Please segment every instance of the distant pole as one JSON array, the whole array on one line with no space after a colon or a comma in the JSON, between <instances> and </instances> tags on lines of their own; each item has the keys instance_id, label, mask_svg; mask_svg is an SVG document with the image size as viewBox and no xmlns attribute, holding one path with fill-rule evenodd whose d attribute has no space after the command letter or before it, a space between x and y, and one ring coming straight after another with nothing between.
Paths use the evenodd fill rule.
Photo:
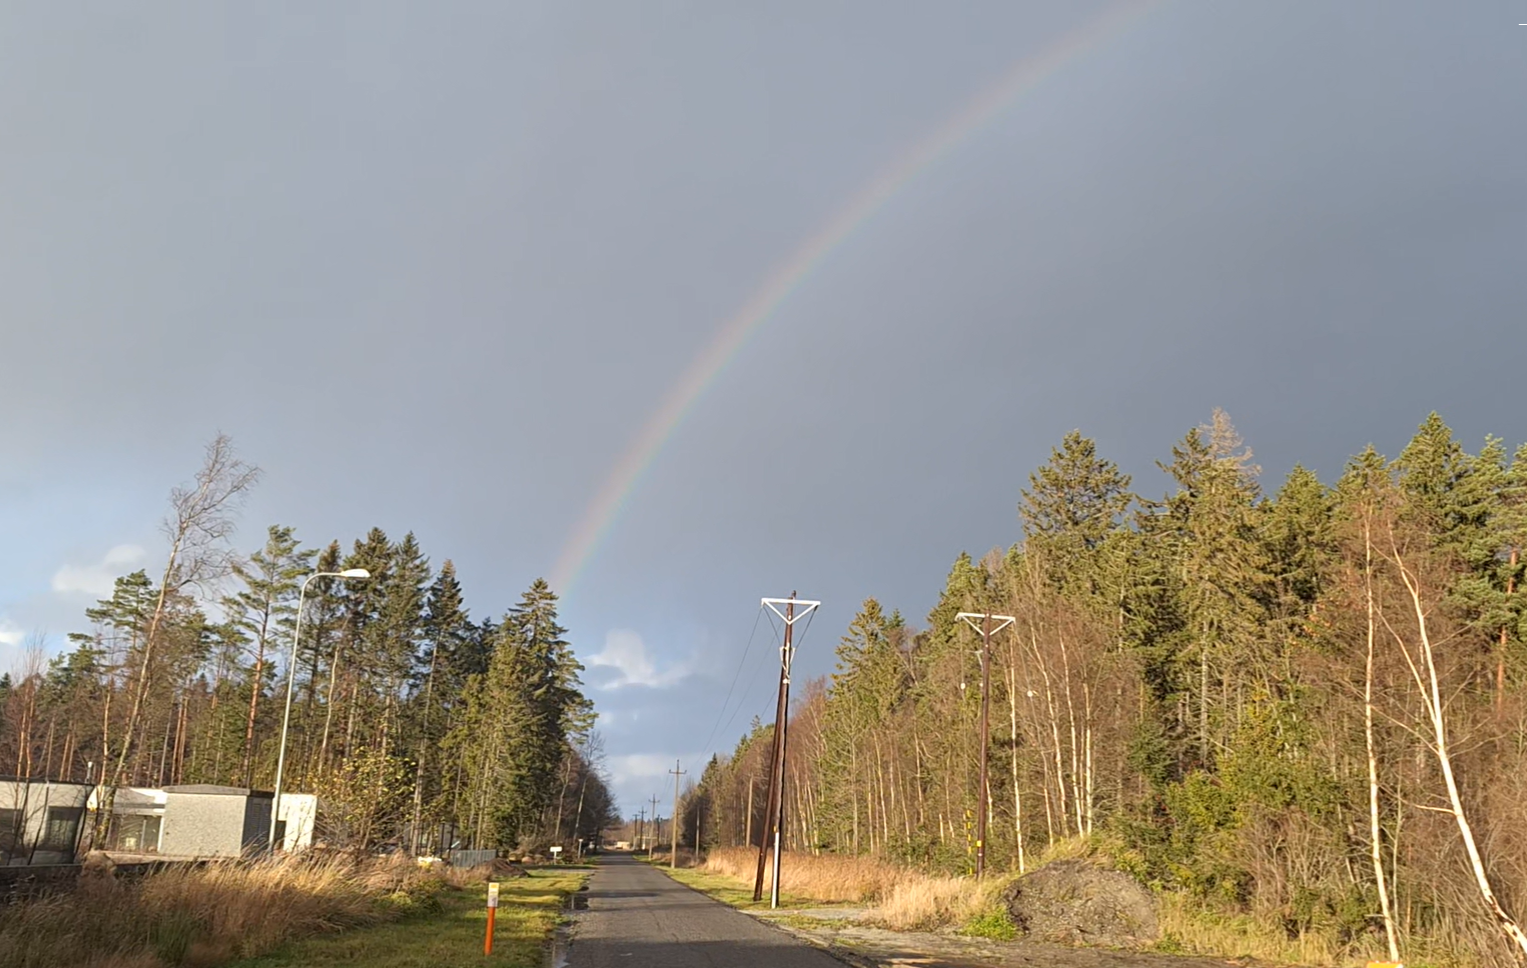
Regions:
<instances>
[{"instance_id":1,"label":"distant pole","mask_svg":"<svg viewBox=\"0 0 1527 968\"><path fill-rule=\"evenodd\" d=\"M771 908L778 908L781 877L782 838L784 827L784 810L785 758L787 750L788 707L791 664L794 652L793 629L795 622L809 615L820 605L819 601L797 600L793 591L789 599L762 598L762 604L785 622L785 629L781 653L781 666L765 824L759 850L755 882L754 902L761 900L765 868L772 831L773 865L771 888Z\"/></svg>"},{"instance_id":2,"label":"distant pole","mask_svg":"<svg viewBox=\"0 0 1527 968\"><path fill-rule=\"evenodd\" d=\"M687 771L680 770L680 761L676 759L675 770L669 771L674 777L673 821L671 822L672 842L672 851L670 859L670 870L676 869L679 826L679 809L678 805L680 776L686 775Z\"/></svg>"},{"instance_id":3,"label":"distant pole","mask_svg":"<svg viewBox=\"0 0 1527 968\"><path fill-rule=\"evenodd\" d=\"M974 621L978 617L981 621L982 646L979 654L981 665L981 693L979 775L979 810L977 818L976 860L976 875L978 879L984 877L985 859L985 849L990 798L988 772L989 726L990 642L992 633L1012 624L1016 620L1009 616L995 616L988 611L979 615L972 613L961 613L957 616L973 628L977 627ZM993 619L1002 619L1002 624L994 628Z\"/></svg>"},{"instance_id":4,"label":"distant pole","mask_svg":"<svg viewBox=\"0 0 1527 968\"><path fill-rule=\"evenodd\" d=\"M652 806L650 816L652 821L651 834L648 845L649 857L653 847L660 842L661 836L661 831L659 818L657 812L658 797L655 795L649 799Z\"/></svg>"},{"instance_id":5,"label":"distant pole","mask_svg":"<svg viewBox=\"0 0 1527 968\"><path fill-rule=\"evenodd\" d=\"M645 817L645 808L642 808L639 812L636 822L636 826L635 837L633 842L635 851L641 851L643 844L643 840L645 833L644 823Z\"/></svg>"}]
</instances>

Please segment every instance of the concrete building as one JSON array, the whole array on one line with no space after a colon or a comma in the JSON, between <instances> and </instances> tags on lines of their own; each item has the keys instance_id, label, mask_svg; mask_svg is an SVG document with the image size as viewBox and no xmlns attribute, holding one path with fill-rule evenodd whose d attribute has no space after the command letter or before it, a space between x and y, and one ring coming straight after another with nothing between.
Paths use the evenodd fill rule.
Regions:
<instances>
[{"instance_id":1,"label":"concrete building","mask_svg":"<svg viewBox=\"0 0 1527 968\"><path fill-rule=\"evenodd\" d=\"M203 785L188 785L165 788L118 788L113 803L113 815L104 849L122 859L155 855L164 859L235 857L253 849L264 849L268 837L270 793L231 787ZM298 851L312 847L318 804L315 794L282 794L276 834L282 851ZM98 808L93 792L88 806L92 812Z\"/></svg>"},{"instance_id":2,"label":"concrete building","mask_svg":"<svg viewBox=\"0 0 1527 968\"><path fill-rule=\"evenodd\" d=\"M0 866L32 866L73 863L80 841L81 831L92 787L87 784L0 777Z\"/></svg>"},{"instance_id":3,"label":"concrete building","mask_svg":"<svg viewBox=\"0 0 1527 968\"><path fill-rule=\"evenodd\" d=\"M277 841L280 849L287 852L301 851L312 846L318 811L318 800L315 794L282 793L278 809Z\"/></svg>"},{"instance_id":4,"label":"concrete building","mask_svg":"<svg viewBox=\"0 0 1527 968\"><path fill-rule=\"evenodd\" d=\"M268 848L273 793L240 788L198 784L165 787L165 803L159 843L159 854L180 857L235 857L247 852L263 851Z\"/></svg>"},{"instance_id":5,"label":"concrete building","mask_svg":"<svg viewBox=\"0 0 1527 968\"><path fill-rule=\"evenodd\" d=\"M107 833L105 850L129 854L159 854L166 795L163 790L147 788L118 788L113 803L113 817ZM91 799L91 811L97 809L94 793Z\"/></svg>"}]
</instances>

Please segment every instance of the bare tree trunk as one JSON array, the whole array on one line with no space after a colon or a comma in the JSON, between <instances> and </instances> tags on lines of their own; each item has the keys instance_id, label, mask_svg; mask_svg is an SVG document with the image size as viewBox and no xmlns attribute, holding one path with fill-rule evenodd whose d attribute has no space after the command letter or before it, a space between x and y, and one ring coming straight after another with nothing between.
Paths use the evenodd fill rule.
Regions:
<instances>
[{"instance_id":1,"label":"bare tree trunk","mask_svg":"<svg viewBox=\"0 0 1527 968\"><path fill-rule=\"evenodd\" d=\"M259 470L235 458L231 439L220 433L207 447L203 466L196 476L194 489L175 488L171 494L171 514L164 524L171 543L154 611L143 639L142 653L131 705L109 785L98 813L109 818L117 787L125 782L128 760L134 754L141 717L150 686L153 660L172 583L176 589L215 579L227 571L228 559L224 547L233 530L232 512L259 477Z\"/></svg>"},{"instance_id":2,"label":"bare tree trunk","mask_svg":"<svg viewBox=\"0 0 1527 968\"><path fill-rule=\"evenodd\" d=\"M1046 706L1048 714L1052 742L1058 813L1062 837L1069 835L1067 814L1068 808L1066 793L1066 782L1059 726L1059 718L1053 693L1051 680L1047 667L1039 653L1036 645L1036 658L1044 685Z\"/></svg>"},{"instance_id":3,"label":"bare tree trunk","mask_svg":"<svg viewBox=\"0 0 1527 968\"><path fill-rule=\"evenodd\" d=\"M1424 607L1419 576L1410 571L1397 546L1393 546L1394 559L1411 600L1419 638L1419 663L1401 640L1401 650L1420 694L1432 736L1431 748L1443 778L1451 810L1468 857L1469 864L1482 901L1508 940L1517 947L1517 961L1527 963L1527 934L1500 903L1491 883L1464 807L1454 772L1446 726L1445 709Z\"/></svg>"},{"instance_id":4,"label":"bare tree trunk","mask_svg":"<svg viewBox=\"0 0 1527 968\"><path fill-rule=\"evenodd\" d=\"M1498 713L1501 709L1504 701L1506 682L1506 656L1509 639L1507 629L1503 626L1500 631L1495 674L1495 704ZM1509 597L1515 594L1515 570L1519 561L1519 547L1512 546L1509 559L1511 572L1508 576L1506 594Z\"/></svg>"},{"instance_id":5,"label":"bare tree trunk","mask_svg":"<svg viewBox=\"0 0 1527 968\"><path fill-rule=\"evenodd\" d=\"M318 760L318 769L321 774L327 767L330 741L342 650L343 636L337 636L329 672L324 725Z\"/></svg>"},{"instance_id":6,"label":"bare tree trunk","mask_svg":"<svg viewBox=\"0 0 1527 968\"><path fill-rule=\"evenodd\" d=\"M1093 832L1094 810L1094 793L1093 730L1093 714L1090 687L1084 680L1082 685L1084 698L1083 743L1083 764L1084 778L1082 786L1082 793L1085 803L1084 817L1085 821L1085 833L1089 835Z\"/></svg>"},{"instance_id":7,"label":"bare tree trunk","mask_svg":"<svg viewBox=\"0 0 1527 968\"><path fill-rule=\"evenodd\" d=\"M1078 833L1085 833L1084 810L1079 743L1068 651L1065 642L1064 636L1057 633L1057 640L1061 653L1070 743L1072 801Z\"/></svg>"},{"instance_id":8,"label":"bare tree trunk","mask_svg":"<svg viewBox=\"0 0 1527 968\"><path fill-rule=\"evenodd\" d=\"M251 694L247 718L243 767L246 787L253 787L253 761L255 745L255 728L258 706L262 691L264 667L268 633L268 617L271 605L267 602L266 615L262 618L261 627L256 638L256 659L251 678Z\"/></svg>"},{"instance_id":9,"label":"bare tree trunk","mask_svg":"<svg viewBox=\"0 0 1527 968\"><path fill-rule=\"evenodd\" d=\"M1372 547L1370 522L1364 518L1364 579L1367 617L1364 695L1364 719L1369 791L1369 810L1371 857L1375 882L1378 891L1389 957L1394 963L1400 960L1396 938L1385 867L1383 863L1379 803L1379 786L1375 745L1373 696L1376 624L1375 619L1375 606L1372 583Z\"/></svg>"},{"instance_id":10,"label":"bare tree trunk","mask_svg":"<svg viewBox=\"0 0 1527 968\"><path fill-rule=\"evenodd\" d=\"M418 855L419 829L422 822L423 785L424 778L426 754L429 742L429 726L432 703L432 688L437 666L439 643L431 649L431 660L426 683L423 722L416 757L416 772L413 801L411 843L410 854Z\"/></svg>"},{"instance_id":11,"label":"bare tree trunk","mask_svg":"<svg viewBox=\"0 0 1527 968\"><path fill-rule=\"evenodd\" d=\"M1017 683L1016 668L1010 663L1008 674L1008 694L1010 709L1010 759L1013 799L1014 803L1014 824L1018 869L1020 874L1025 873L1025 856L1022 819L1022 801L1020 786L1019 734L1017 712Z\"/></svg>"}]
</instances>

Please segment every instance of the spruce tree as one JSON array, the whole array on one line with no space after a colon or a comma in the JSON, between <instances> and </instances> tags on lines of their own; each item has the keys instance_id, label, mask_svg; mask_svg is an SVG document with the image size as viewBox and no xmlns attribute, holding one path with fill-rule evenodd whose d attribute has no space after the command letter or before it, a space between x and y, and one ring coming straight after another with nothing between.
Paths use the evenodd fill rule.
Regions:
<instances>
[{"instance_id":1,"label":"spruce tree","mask_svg":"<svg viewBox=\"0 0 1527 968\"><path fill-rule=\"evenodd\" d=\"M1118 583L1101 554L1105 544L1117 534L1135 497L1130 490L1130 478L1112 462L1098 457L1094 441L1073 430L1065 436L1060 447L1052 450L1049 462L1030 475L1030 488L1023 491L1019 509L1024 529L1026 550L1041 555L1047 576L1058 586L1092 596L1103 594L1107 602L1116 602L1118 596L1104 591L1107 586Z\"/></svg>"},{"instance_id":2,"label":"spruce tree","mask_svg":"<svg viewBox=\"0 0 1527 968\"><path fill-rule=\"evenodd\" d=\"M243 633L253 652L253 661L246 680L247 712L242 755L242 784L253 787L257 741L258 708L275 670L273 650L278 652L280 643L290 641L300 583L311 567L314 552L300 549L292 527L273 525L268 528L266 546L251 554L248 561L233 564L233 575L244 587L223 599L223 607L230 624Z\"/></svg>"},{"instance_id":3,"label":"spruce tree","mask_svg":"<svg viewBox=\"0 0 1527 968\"><path fill-rule=\"evenodd\" d=\"M422 648L414 675L413 707L416 732L412 832L416 846L420 840L427 807L434 806L443 792L442 777L435 754L441 739L450 731L452 714L457 710L459 696L452 673L452 661L472 631L453 562L447 558L427 593L421 625Z\"/></svg>"}]
</instances>

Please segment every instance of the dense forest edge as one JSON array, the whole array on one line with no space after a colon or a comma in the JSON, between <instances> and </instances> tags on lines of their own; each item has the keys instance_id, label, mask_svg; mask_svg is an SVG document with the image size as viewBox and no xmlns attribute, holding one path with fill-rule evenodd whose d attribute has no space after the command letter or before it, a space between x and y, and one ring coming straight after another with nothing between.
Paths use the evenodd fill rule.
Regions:
<instances>
[{"instance_id":1,"label":"dense forest edge","mask_svg":"<svg viewBox=\"0 0 1527 968\"><path fill-rule=\"evenodd\" d=\"M107 804L83 839L85 848L109 844L110 797L120 788L202 783L270 790L274 784L288 688L292 706L283 772L284 790L317 793L322 802L314 844L357 854L393 850L414 854L461 848L537 850L561 843L571 854L609 823L614 813L591 702L582 693L579 665L557 616L557 595L539 578L499 618L471 619L454 564L448 558L434 569L412 533L395 540L375 527L345 550L338 541L304 548L290 526L270 525L263 547L242 555L233 548L236 518L261 472L238 457L229 438L220 435L207 446L203 465L189 484L173 489L163 524L165 565L157 577L140 570L116 579L112 595L84 613L89 630L70 634L70 648L50 660L40 641L29 642L19 674L0 676L0 774L100 784ZM307 577L360 569L368 578L315 577L302 589ZM289 663L300 599L303 609L295 663Z\"/></svg>"},{"instance_id":2,"label":"dense forest edge","mask_svg":"<svg viewBox=\"0 0 1527 968\"><path fill-rule=\"evenodd\" d=\"M1518 920L1527 901L1527 604L1519 593L1527 533L1527 445L1511 454L1497 437L1471 455L1433 413L1394 461L1365 448L1330 486L1297 465L1271 496L1229 418L1217 411L1211 424L1188 432L1160 465L1172 483L1164 497L1147 497L1080 432L1067 435L1021 493L1022 543L979 559L960 555L923 630L867 599L837 647L837 670L792 704L785 841L794 851L877 856L941 873L973 870L979 769L979 637L955 615L988 611L1017 618L992 640L988 866L1018 874L1057 854L1085 853L1137 877L1173 903L1293 940L1338 962L1369 954L1416 962L1492 965L1522 960L1527 948ZM742 846L761 837L773 729L756 721L729 755L713 757L685 800L684 830L709 848Z\"/></svg>"}]
</instances>

